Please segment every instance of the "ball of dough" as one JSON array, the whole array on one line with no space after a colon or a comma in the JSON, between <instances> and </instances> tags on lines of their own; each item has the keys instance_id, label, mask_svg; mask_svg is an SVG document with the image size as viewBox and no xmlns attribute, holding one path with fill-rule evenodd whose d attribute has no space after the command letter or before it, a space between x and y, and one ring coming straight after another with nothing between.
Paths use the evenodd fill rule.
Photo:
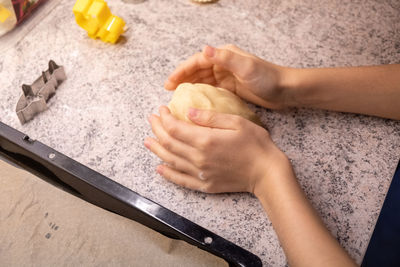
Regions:
<instances>
[{"instance_id":1,"label":"ball of dough","mask_svg":"<svg viewBox=\"0 0 400 267\"><path fill-rule=\"evenodd\" d=\"M189 122L191 122L187 115L189 107L208 110L224 113L243 116L242 117L258 124L261 124L258 116L253 111L249 109L245 102L243 102L241 98L228 90L216 87L206 84L196 83L198 84L182 83L176 89L171 100L168 105L171 112L176 118Z\"/></svg>"}]
</instances>

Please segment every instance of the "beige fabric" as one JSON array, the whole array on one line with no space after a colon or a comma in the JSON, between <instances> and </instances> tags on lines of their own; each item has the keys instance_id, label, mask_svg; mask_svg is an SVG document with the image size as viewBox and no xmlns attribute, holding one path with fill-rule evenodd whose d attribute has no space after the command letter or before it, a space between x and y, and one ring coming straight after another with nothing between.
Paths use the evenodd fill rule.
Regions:
<instances>
[{"instance_id":1,"label":"beige fabric","mask_svg":"<svg viewBox=\"0 0 400 267\"><path fill-rule=\"evenodd\" d=\"M49 184L37 177L0 160L0 266L228 266L227 262L184 242L170 239L140 224L102 209L69 194Z\"/></svg>"},{"instance_id":2,"label":"beige fabric","mask_svg":"<svg viewBox=\"0 0 400 267\"><path fill-rule=\"evenodd\" d=\"M260 125L260 119L253 111L249 109L245 102L242 101L241 98L228 90L206 84L199 84L183 83L178 86L173 95L172 99L168 105L171 112L176 118L189 122L191 122L187 117L188 110L190 107L215 111L217 112L238 115L243 117Z\"/></svg>"}]
</instances>

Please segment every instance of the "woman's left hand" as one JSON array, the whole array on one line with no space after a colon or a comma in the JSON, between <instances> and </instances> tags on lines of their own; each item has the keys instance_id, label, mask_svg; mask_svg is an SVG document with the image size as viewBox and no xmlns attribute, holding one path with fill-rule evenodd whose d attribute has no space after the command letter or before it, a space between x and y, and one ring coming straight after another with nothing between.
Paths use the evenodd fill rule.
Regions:
<instances>
[{"instance_id":1,"label":"woman's left hand","mask_svg":"<svg viewBox=\"0 0 400 267\"><path fill-rule=\"evenodd\" d=\"M277 166L283 166L276 161L286 160L286 156L277 148L270 138L269 133L263 128L239 116L191 108L187 116L194 124L178 120L172 115L167 107L162 106L159 111L161 116L151 115L149 119L156 138L146 138L144 145L163 160L167 164L157 165L157 172L169 180L177 184L191 189L209 193L232 192L254 192L257 186L263 184L263 180L273 177Z\"/></svg>"}]
</instances>

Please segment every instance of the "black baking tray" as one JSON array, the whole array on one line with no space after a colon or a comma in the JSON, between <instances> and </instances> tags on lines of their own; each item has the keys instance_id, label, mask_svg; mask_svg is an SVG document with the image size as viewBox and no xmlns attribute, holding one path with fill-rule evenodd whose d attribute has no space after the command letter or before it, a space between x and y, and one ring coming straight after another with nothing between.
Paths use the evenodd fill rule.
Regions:
<instances>
[{"instance_id":1,"label":"black baking tray","mask_svg":"<svg viewBox=\"0 0 400 267\"><path fill-rule=\"evenodd\" d=\"M261 260L256 255L198 225L110 179L70 158L40 142L32 139L28 136L0 122L0 155L17 165L31 172L50 183L93 204L102 208L138 222L168 237L185 241L221 258L228 262L230 266L262 266Z\"/></svg>"}]
</instances>

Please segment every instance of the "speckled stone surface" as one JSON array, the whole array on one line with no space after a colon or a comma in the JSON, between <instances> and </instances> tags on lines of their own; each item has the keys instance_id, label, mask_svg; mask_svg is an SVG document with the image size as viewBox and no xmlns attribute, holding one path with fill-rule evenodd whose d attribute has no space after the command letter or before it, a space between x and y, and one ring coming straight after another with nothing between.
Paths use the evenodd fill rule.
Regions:
<instances>
[{"instance_id":1,"label":"speckled stone surface","mask_svg":"<svg viewBox=\"0 0 400 267\"><path fill-rule=\"evenodd\" d=\"M149 0L137 5L108 0L112 12L124 18L129 28L123 40L116 45L110 45L88 38L83 30L77 26L71 11L74 1L64 1L24 38L0 57L0 121L20 130L149 198L257 254L266 266L285 266L286 260L270 222L256 198L246 193L209 195L181 188L164 180L154 172L159 160L144 148L143 139L152 133L146 118L161 105L168 102L173 93L163 90L163 82L176 65L207 44L218 45L232 43L263 58L279 64L299 67L351 66L390 63L400 63L400 5L398 1L332 1L222 0L215 4L201 6L186 0ZM301 185L331 231L360 264L400 155L400 122L372 117L315 110L294 109L277 112L254 107L276 143L291 159ZM14 111L16 103L21 93L21 84L33 82L47 65L50 58L65 67L68 77L51 100L49 109L24 126L20 125Z\"/></svg>"}]
</instances>

